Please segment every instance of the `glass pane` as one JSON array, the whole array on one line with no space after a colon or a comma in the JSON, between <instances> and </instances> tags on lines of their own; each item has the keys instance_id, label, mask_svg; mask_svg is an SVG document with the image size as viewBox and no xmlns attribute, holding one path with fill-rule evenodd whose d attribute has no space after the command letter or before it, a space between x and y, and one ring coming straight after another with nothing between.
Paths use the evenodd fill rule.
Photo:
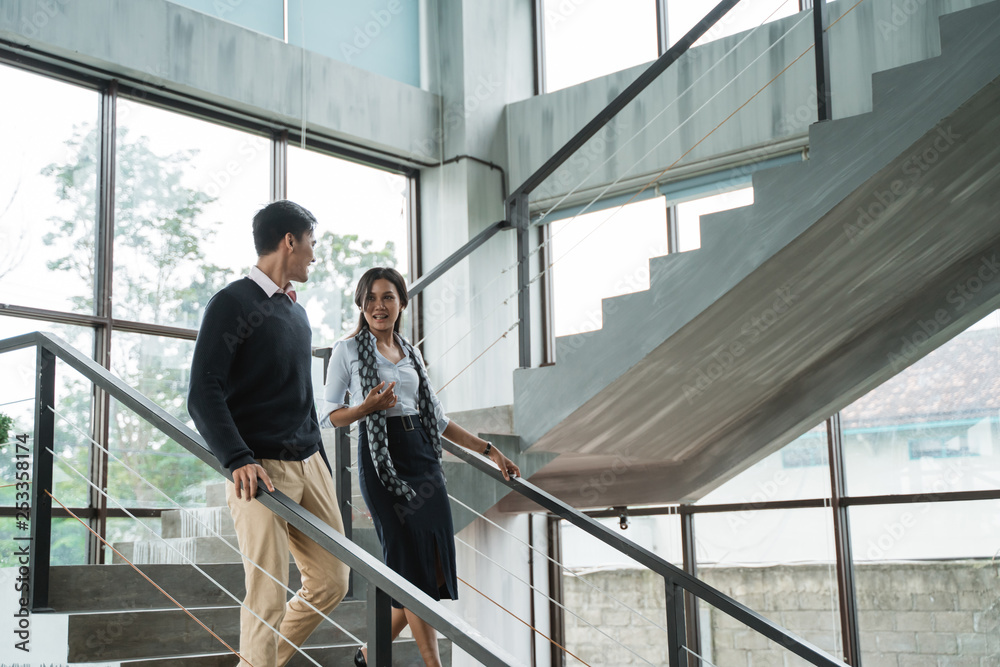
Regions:
<instances>
[{"instance_id":1,"label":"glass pane","mask_svg":"<svg viewBox=\"0 0 1000 667\"><path fill-rule=\"evenodd\" d=\"M828 465L828 450L826 425L824 421L786 446L753 465L702 498L697 504L718 504L741 503L745 508L735 514L742 520L754 515L761 504L772 501L830 497L830 471Z\"/></svg>"},{"instance_id":2,"label":"glass pane","mask_svg":"<svg viewBox=\"0 0 1000 667\"><path fill-rule=\"evenodd\" d=\"M269 35L278 39L284 39L284 0L170 0L176 3L220 19Z\"/></svg>"},{"instance_id":3,"label":"glass pane","mask_svg":"<svg viewBox=\"0 0 1000 667\"><path fill-rule=\"evenodd\" d=\"M564 614L567 649L588 665L667 664L665 625L665 589L663 577L647 569L583 531L564 521L561 525L562 552L564 569L562 581L565 610ZM677 516L632 517L622 535L672 562L679 563L681 558L680 522ZM600 523L620 532L619 519L598 519ZM566 665L583 664L567 656Z\"/></svg>"},{"instance_id":4,"label":"glass pane","mask_svg":"<svg viewBox=\"0 0 1000 667\"><path fill-rule=\"evenodd\" d=\"M855 573L862 658L864 664L899 664L972 665L996 664L1000 653L1000 626L997 615L997 601L1000 597L1000 577L995 559L997 548L996 537L1000 532L1000 501L978 501L856 507L850 508L851 529L854 541Z\"/></svg>"},{"instance_id":5,"label":"glass pane","mask_svg":"<svg viewBox=\"0 0 1000 667\"><path fill-rule=\"evenodd\" d=\"M307 310L314 331L313 346L327 345L353 331L358 319L358 312L353 302L354 290L362 273L373 266L393 266L407 277L408 223L408 183L405 177L311 151L290 146L288 157L288 197L312 212L317 217L315 263L311 269L309 281L298 288L298 298Z\"/></svg>"},{"instance_id":6,"label":"glass pane","mask_svg":"<svg viewBox=\"0 0 1000 667\"><path fill-rule=\"evenodd\" d=\"M192 425L186 407L186 398L189 381L191 361L194 349L194 341L181 339L116 331L113 336L112 372L153 401L157 405L185 424Z\"/></svg>"},{"instance_id":7,"label":"glass pane","mask_svg":"<svg viewBox=\"0 0 1000 667\"><path fill-rule=\"evenodd\" d=\"M834 655L840 652L840 625L831 510L827 509L760 510L751 514L733 512L696 515L694 532L700 578L762 615ZM720 611L709 609L708 638L702 648L710 652L712 660L718 665L807 664Z\"/></svg>"},{"instance_id":8,"label":"glass pane","mask_svg":"<svg viewBox=\"0 0 1000 667\"><path fill-rule=\"evenodd\" d=\"M87 474L89 463L92 402L92 385L68 365L57 361L56 367L55 440L58 457L53 470L54 482L53 491L56 498L71 507L85 506L88 501L89 485L72 470ZM0 418L5 415L11 419L10 433L34 435L36 348L0 354L0 376L8 380L0 385ZM42 321L0 316L0 339L40 330L56 334L77 349L89 355L94 345L94 330L90 328L65 325ZM17 448L9 445L0 451L0 479L13 479L13 461L11 457ZM0 488L0 505L11 506L15 498L15 488Z\"/></svg>"},{"instance_id":9,"label":"glass pane","mask_svg":"<svg viewBox=\"0 0 1000 667\"><path fill-rule=\"evenodd\" d=\"M107 522L106 541L132 562L138 562L134 559L135 551L130 548L131 543L144 542L166 544L159 539L161 532L161 518L146 518L134 519L126 516L125 518L109 518ZM125 562L109 547L105 545L105 563L120 563ZM164 546L167 551L171 551L177 558L174 562L186 562L178 554L168 547ZM113 503L109 503L109 507L118 507Z\"/></svg>"},{"instance_id":10,"label":"glass pane","mask_svg":"<svg viewBox=\"0 0 1000 667\"><path fill-rule=\"evenodd\" d=\"M936 494L953 491L991 489L1000 488L1000 313L996 311L857 401L842 412L844 430L846 477L850 495L870 495L904 493ZM901 343L900 364L905 365L906 345L919 344L925 329L937 323L915 322L914 334Z\"/></svg>"},{"instance_id":11,"label":"glass pane","mask_svg":"<svg viewBox=\"0 0 1000 667\"><path fill-rule=\"evenodd\" d=\"M653 60L658 56L656 8L654 0L593 0L586 2L559 0L543 0L542 7L544 14L544 55L546 91L551 92Z\"/></svg>"},{"instance_id":12,"label":"glass pane","mask_svg":"<svg viewBox=\"0 0 1000 667\"><path fill-rule=\"evenodd\" d=\"M731 572L719 584L748 588L746 597L767 600L769 596L785 609L780 611L769 609L773 605L765 602L763 616L772 620L783 618L792 620L784 625L786 629L836 658L840 658L839 614L829 608L831 604L836 607L836 589L830 589L826 580L820 581L823 576L822 568L797 566L792 577L780 567L768 568L756 573L753 569ZM743 667L767 666L784 667L809 667L815 664L796 655L780 644L771 640L708 603L699 602L702 665L708 666ZM819 591L798 591L788 590L797 585L815 586ZM793 622L801 627L813 626L810 631L795 630L789 627ZM747 605L756 611L762 611L752 605Z\"/></svg>"},{"instance_id":13,"label":"glass pane","mask_svg":"<svg viewBox=\"0 0 1000 667\"><path fill-rule=\"evenodd\" d=\"M628 527L621 531L619 519L603 518L596 520L600 523L621 532L622 536L634 542L671 562L682 562L682 550L679 519L675 516L633 516L628 518ZM601 567L636 567L635 561L591 535L564 521L561 524L561 534L564 566L574 570L583 570Z\"/></svg>"},{"instance_id":14,"label":"glass pane","mask_svg":"<svg viewBox=\"0 0 1000 667\"><path fill-rule=\"evenodd\" d=\"M799 9L799 0L766 0L751 2L740 2L717 22L695 45L699 45L717 39L741 32L751 30L764 23L797 13ZM707 1L695 2L688 0L667 0L667 10L669 39L671 46L682 37L712 9L716 3Z\"/></svg>"},{"instance_id":15,"label":"glass pane","mask_svg":"<svg viewBox=\"0 0 1000 667\"><path fill-rule=\"evenodd\" d=\"M0 126L8 129L0 140L0 266L0 302L31 307L87 313L93 313L96 201L98 93L0 64L0 88L26 103L0 104Z\"/></svg>"},{"instance_id":16,"label":"glass pane","mask_svg":"<svg viewBox=\"0 0 1000 667\"><path fill-rule=\"evenodd\" d=\"M561 336L599 329L603 326L602 299L623 294L649 289L649 257L667 254L667 226L664 200L658 197L621 207L584 214L569 220L552 223L553 283L556 336ZM601 266L601 271L595 271L594 266Z\"/></svg>"},{"instance_id":17,"label":"glass pane","mask_svg":"<svg viewBox=\"0 0 1000 667\"><path fill-rule=\"evenodd\" d=\"M723 193L677 204L678 228L678 248L681 252L701 248L700 216L740 207L752 205L754 201L753 187Z\"/></svg>"},{"instance_id":18,"label":"glass pane","mask_svg":"<svg viewBox=\"0 0 1000 667\"><path fill-rule=\"evenodd\" d=\"M250 226L254 213L269 202L269 139L122 99L119 104L119 119L115 190L114 313L115 318L197 329L203 307L211 295L228 283L245 275L256 260Z\"/></svg>"},{"instance_id":19,"label":"glass pane","mask_svg":"<svg viewBox=\"0 0 1000 667\"><path fill-rule=\"evenodd\" d=\"M157 489L164 491L174 500L188 506L201 506L205 500L204 486L222 480L218 474L185 449L130 410L112 401L111 452L131 468L133 472L113 459L109 464L109 494L127 506L158 507L174 507ZM186 409L186 395L194 342L170 338L115 332L112 365L114 373L182 422L191 425Z\"/></svg>"},{"instance_id":20,"label":"glass pane","mask_svg":"<svg viewBox=\"0 0 1000 667\"><path fill-rule=\"evenodd\" d=\"M54 518L52 522L51 565L82 565L87 563L86 551L88 539L90 535L86 528L73 518ZM5 519L0 524L0 568L15 567L19 565L16 554L19 545L24 543L15 541L14 537L23 537L24 533L15 528L13 519Z\"/></svg>"},{"instance_id":21,"label":"glass pane","mask_svg":"<svg viewBox=\"0 0 1000 667\"><path fill-rule=\"evenodd\" d=\"M356 0L352 2L330 2L326 0L288 0L289 43L303 46L309 50L416 87L420 87L420 18L419 3L400 0Z\"/></svg>"}]
</instances>

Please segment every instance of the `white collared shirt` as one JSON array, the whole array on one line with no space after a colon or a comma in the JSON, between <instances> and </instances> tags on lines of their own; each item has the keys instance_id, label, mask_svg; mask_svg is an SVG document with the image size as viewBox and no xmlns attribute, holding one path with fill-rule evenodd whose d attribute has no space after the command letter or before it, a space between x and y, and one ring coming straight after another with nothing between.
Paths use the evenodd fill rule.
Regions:
<instances>
[{"instance_id":1,"label":"white collared shirt","mask_svg":"<svg viewBox=\"0 0 1000 667\"><path fill-rule=\"evenodd\" d=\"M359 370L360 366L357 341L352 337L334 343L328 368L320 423L321 427L332 427L329 416L331 412L349 406L344 402L346 393L350 392L350 406L356 406L363 402L366 394L361 387ZM358 335L368 335L372 339L380 381L388 383L397 382L393 390L397 397L397 404L386 411L386 416L419 415L419 401L418 397L419 375L409 354L405 354L402 360L395 364L379 353L374 334L368 331ZM443 433L449 421L435 392L431 389L431 396L439 433ZM419 351L413 348L422 366L423 360Z\"/></svg>"},{"instance_id":2,"label":"white collared shirt","mask_svg":"<svg viewBox=\"0 0 1000 667\"><path fill-rule=\"evenodd\" d=\"M269 276L256 266L251 269L248 277L261 287L269 298L279 291L286 294L293 287L290 281L284 288L280 288ZM290 294L288 298L291 298Z\"/></svg>"}]
</instances>

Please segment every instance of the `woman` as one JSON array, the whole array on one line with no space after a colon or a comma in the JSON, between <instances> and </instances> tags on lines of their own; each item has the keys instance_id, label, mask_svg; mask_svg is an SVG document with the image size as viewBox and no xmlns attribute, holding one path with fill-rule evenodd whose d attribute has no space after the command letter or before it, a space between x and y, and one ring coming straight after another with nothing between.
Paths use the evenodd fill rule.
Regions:
<instances>
[{"instance_id":1,"label":"woman","mask_svg":"<svg viewBox=\"0 0 1000 667\"><path fill-rule=\"evenodd\" d=\"M326 410L331 424L341 428L359 420L358 467L361 492L371 514L387 565L436 600L457 598L454 537L451 510L441 466L441 436L489 458L497 465L506 480L520 469L494 446L448 419L428 382L421 355L399 334L400 316L409 301L403 278L395 269L379 267L368 270L359 281L354 299L361 312L355 332L333 346L325 392ZM392 600L392 639L409 625L426 666L440 666L435 629ZM355 656L355 665L366 665L367 649L361 646ZM351 404L343 403L348 392Z\"/></svg>"}]
</instances>

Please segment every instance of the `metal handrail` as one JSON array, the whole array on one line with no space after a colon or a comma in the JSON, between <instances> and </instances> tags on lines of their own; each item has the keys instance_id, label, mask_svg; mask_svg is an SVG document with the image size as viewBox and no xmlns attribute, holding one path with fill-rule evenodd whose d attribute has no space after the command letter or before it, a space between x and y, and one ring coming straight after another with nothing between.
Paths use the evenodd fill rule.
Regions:
<instances>
[{"instance_id":1,"label":"metal handrail","mask_svg":"<svg viewBox=\"0 0 1000 667\"><path fill-rule=\"evenodd\" d=\"M549 511L665 578L667 585L667 597L668 617L672 603L682 604L683 596L670 588L677 587L699 598L814 665L825 667L848 667L845 663L782 627L652 552L593 519L524 479L516 477L506 480L489 460L447 440L442 440L443 447L452 454ZM672 630L668 620L668 634ZM671 665L675 664L671 654Z\"/></svg>"},{"instance_id":2,"label":"metal handrail","mask_svg":"<svg viewBox=\"0 0 1000 667\"><path fill-rule=\"evenodd\" d=\"M231 480L231 475L221 466L201 436L126 383L55 335L43 331L0 340L0 354L32 347L37 349L39 362L36 399L36 427L31 530L35 539L31 552L31 611L48 612L49 543L51 519L51 501L44 492L52 486L52 455L44 450L53 448L54 431L51 411L45 408L46 401L53 401L55 384L55 359L60 359L160 431L189 451L221 475ZM258 501L371 582L368 597L369 665L389 665L390 656L384 651L389 631L389 598L394 598L427 622L475 659L486 665L504 666L520 664L515 657L483 635L466 621L446 608L281 492L259 487Z\"/></svg>"}]
</instances>

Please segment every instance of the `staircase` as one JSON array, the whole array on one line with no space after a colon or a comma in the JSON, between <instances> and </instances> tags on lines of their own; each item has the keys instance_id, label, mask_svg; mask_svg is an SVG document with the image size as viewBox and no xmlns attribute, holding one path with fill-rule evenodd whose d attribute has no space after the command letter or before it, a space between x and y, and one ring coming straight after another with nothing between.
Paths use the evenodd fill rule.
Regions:
<instances>
[{"instance_id":1,"label":"staircase","mask_svg":"<svg viewBox=\"0 0 1000 667\"><path fill-rule=\"evenodd\" d=\"M237 659L202 627L180 610L129 566L116 564L103 566L64 566L51 568L51 605L57 613L68 614L69 646L69 663L116 662L135 667L233 667ZM168 564L164 565L143 565L141 569L230 645L237 649L239 638L239 606L191 565ZM350 664L357 645L345 634L324 621L306 642L307 653L321 665ZM329 616L358 638L366 639L366 602L346 599ZM242 564L206 564L198 566L241 600L245 594ZM401 639L393 644L394 665L423 665L413 640ZM451 663L451 642L442 638L439 643L443 664ZM309 660L298 654L289 662L290 666L311 665ZM299 585L298 572L293 566L289 585L294 591Z\"/></svg>"},{"instance_id":2,"label":"staircase","mask_svg":"<svg viewBox=\"0 0 1000 667\"><path fill-rule=\"evenodd\" d=\"M113 565L53 568L53 587L60 596L52 602L56 612L69 613L70 662L121 661L126 665L168 667L175 665L210 667L235 664L233 655L115 554ZM114 548L188 608L235 649L239 639L239 606L188 563L194 562L241 601L245 595L243 568L239 553L229 545L238 546L223 482L206 487L206 508L163 511L161 519L161 539L116 543ZM324 621L307 642L308 654L322 664L351 664L356 646L348 636ZM366 640L365 580L354 576L355 594L341 603L330 617L354 635ZM423 665L412 639L399 639L393 646L394 665ZM382 556L373 527L361 520L353 527L353 540L375 556ZM438 639L444 665L450 663L451 642L444 638ZM297 568L292 562L289 587L296 591L300 584ZM289 665L313 664L299 655ZM108 637L107 643L95 642L94 637Z\"/></svg>"},{"instance_id":3,"label":"staircase","mask_svg":"<svg viewBox=\"0 0 1000 667\"><path fill-rule=\"evenodd\" d=\"M577 507L692 501L777 449L953 337L1000 304L1000 114L1000 3L992 2L940 18L941 56L874 75L873 112L811 126L808 161L754 173L755 205L702 218L700 250L650 259L650 290L603 300L604 329L557 339L555 365L515 371L515 430L532 449L560 455L531 481ZM611 470L613 478L597 493L579 480ZM499 503L504 511L526 510L527 502L515 495Z\"/></svg>"},{"instance_id":4,"label":"staircase","mask_svg":"<svg viewBox=\"0 0 1000 667\"><path fill-rule=\"evenodd\" d=\"M233 657L213 638L115 554L113 566L84 566L53 569L53 587L62 595L52 603L57 612L70 614L70 662L121 661L129 665L210 667L233 664ZM225 482L206 486L206 507L164 511L161 516L161 540L154 539L115 543L114 548L157 582L235 648L239 637L239 607L188 563L194 562L241 600L245 594L243 574L234 525L225 498ZM511 490L452 458L443 462L450 493L478 512L485 512ZM309 654L322 664L349 664L356 646L344 634L325 623L308 639ZM365 639L366 580L354 576L352 598L344 601L331 617L361 639ZM381 549L371 522L356 512L352 528L352 540L374 556L381 557ZM412 640L400 640L394 644L394 665L423 664ZM529 475L553 456L518 453L515 457L524 472ZM452 501L453 517L456 533L477 518L472 511ZM519 452L519 441L514 435L486 435L504 451ZM450 664L451 643L445 638L438 640L444 664ZM300 582L293 562L289 587L296 591ZM289 665L309 665L309 661L298 655ZM60 582L73 582L73 586L60 586ZM107 637L107 643L93 638Z\"/></svg>"}]
</instances>

